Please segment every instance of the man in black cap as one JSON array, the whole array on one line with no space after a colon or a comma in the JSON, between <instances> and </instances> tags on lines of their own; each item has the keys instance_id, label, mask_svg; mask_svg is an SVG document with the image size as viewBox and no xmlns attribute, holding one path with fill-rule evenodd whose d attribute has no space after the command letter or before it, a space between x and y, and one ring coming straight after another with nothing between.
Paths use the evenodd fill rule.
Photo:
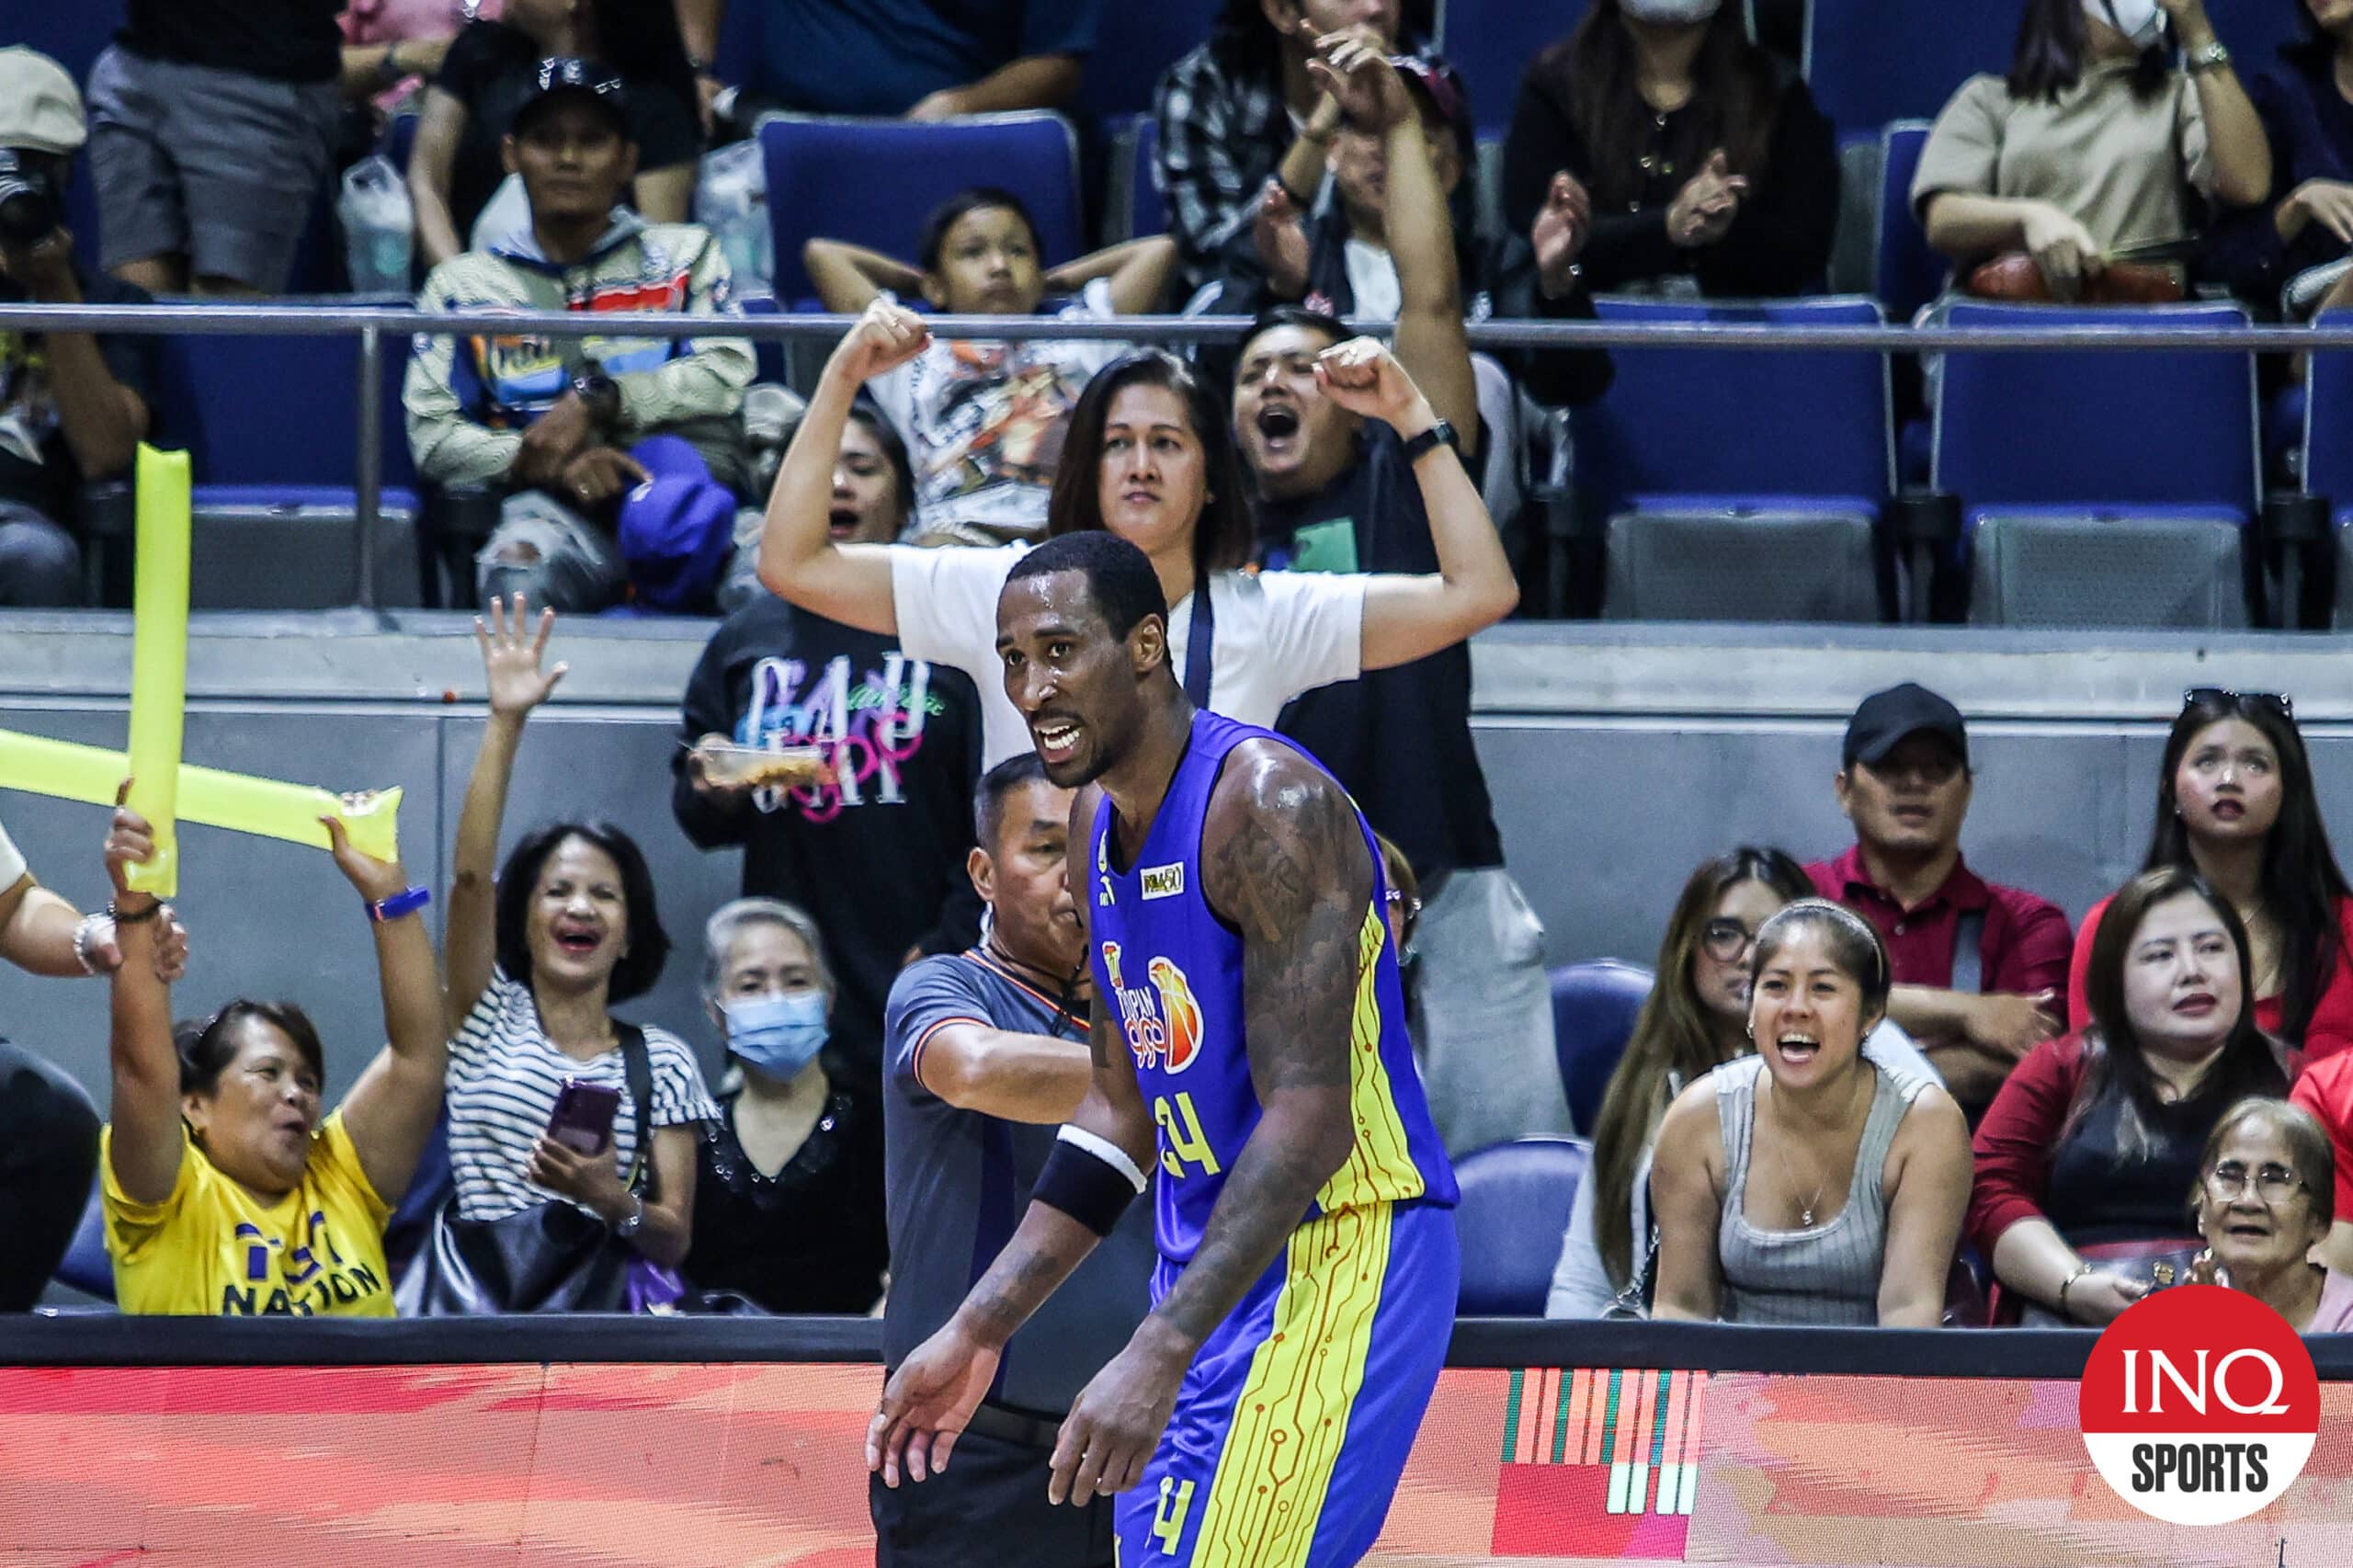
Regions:
<instances>
[{"instance_id":1,"label":"man in black cap","mask_svg":"<svg viewBox=\"0 0 2353 1568\"><path fill-rule=\"evenodd\" d=\"M633 581L675 585L668 551L690 557L707 580L731 540L733 506L748 479L739 413L756 366L749 344L738 338L644 339L584 334L565 340L515 334L462 337L419 334L403 391L407 427L418 474L438 485L503 485L513 491L477 565L480 596L519 589L556 609L595 612L617 602ZM713 234L694 223L652 224L620 204L638 165L621 81L610 68L576 58L541 61L533 95L516 113L503 153L529 201L529 222L497 242L437 266L418 300L421 311L582 312L584 326L607 312L660 311L733 317L731 270ZM717 504L686 497L662 510L730 537L700 540L716 553L697 555L695 540L646 537L664 560L640 554L624 496L657 477L670 487L698 486L725 493Z\"/></svg>"},{"instance_id":2,"label":"man in black cap","mask_svg":"<svg viewBox=\"0 0 2353 1568\"><path fill-rule=\"evenodd\" d=\"M2036 1043L2062 1032L2072 934L2063 911L2030 892L1986 882L1966 868L1958 845L1973 785L1962 716L1949 700L1915 684L1906 683L1866 697L1847 726L1836 789L1841 808L1855 827L1858 843L1842 857L1807 868L1819 892L1870 919L1888 946L1894 982L1888 1015L1917 1040L1973 1124L2011 1069Z\"/></svg>"}]
</instances>

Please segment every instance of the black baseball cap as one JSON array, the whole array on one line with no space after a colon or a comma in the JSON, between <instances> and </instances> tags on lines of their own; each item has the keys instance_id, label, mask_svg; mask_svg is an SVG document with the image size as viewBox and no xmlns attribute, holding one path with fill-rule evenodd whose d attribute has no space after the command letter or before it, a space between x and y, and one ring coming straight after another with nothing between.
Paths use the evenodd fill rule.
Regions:
<instances>
[{"instance_id":1,"label":"black baseball cap","mask_svg":"<svg viewBox=\"0 0 2353 1568\"><path fill-rule=\"evenodd\" d=\"M1842 767L1851 768L1858 761L1870 766L1881 761L1909 735L1926 732L1948 740L1964 767L1969 759L1962 714L1948 699L1915 683L1908 682L1870 695L1859 705L1845 733Z\"/></svg>"},{"instance_id":2,"label":"black baseball cap","mask_svg":"<svg viewBox=\"0 0 2353 1568\"><path fill-rule=\"evenodd\" d=\"M601 107L625 138L629 133L626 88L618 72L599 62L577 57L551 57L539 62L533 87L513 115L512 131L521 135L552 105L575 97Z\"/></svg>"}]
</instances>

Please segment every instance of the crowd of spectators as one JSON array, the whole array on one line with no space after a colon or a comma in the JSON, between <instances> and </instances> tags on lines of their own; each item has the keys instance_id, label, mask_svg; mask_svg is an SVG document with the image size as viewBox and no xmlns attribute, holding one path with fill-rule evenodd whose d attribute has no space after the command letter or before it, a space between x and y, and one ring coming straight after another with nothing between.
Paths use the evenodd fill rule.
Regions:
<instances>
[{"instance_id":1,"label":"crowd of spectators","mask_svg":"<svg viewBox=\"0 0 2353 1568\"><path fill-rule=\"evenodd\" d=\"M1480 161L1466 85L1395 0L1237 0L1162 81L1156 119L1170 228L1053 266L1019 197L977 187L931 210L910 256L815 239L803 260L824 306L855 316L766 472L745 414L756 367L724 247L687 215L725 92L797 109L932 119L1071 102L1097 33L1095 0L764 0L756 82L713 75L724 0L507 0L501 6L137 0L86 85L30 51L0 50L0 160L34 201L0 207L0 301L108 303L278 290L348 119L415 118L407 180L431 312L666 311L710 320L693 338L517 335L479 318L418 338L402 398L418 475L496 500L471 580L491 714L465 794L438 957L417 915L432 892L340 841L334 858L374 920L387 1044L335 1109L323 1107L326 1049L299 1006L248 998L175 1027L188 936L131 879L151 828L125 807L105 842L115 902L82 917L0 836L0 955L36 973L110 977L111 1122L51 1070L2 1045L0 1306L29 1304L95 1170L123 1311L381 1315L507 1310L885 1311L889 1344L917 1344L960 1299L1086 1083L1089 988L1071 892L1069 799L1038 766L1042 735L1005 694L996 599L1034 541L1106 529L1144 551L1165 599L1165 655L1194 703L1290 735L1335 773L1386 842L1421 1073L1449 1149L1576 1131L1595 1147L1559 1256L1552 1314L1914 1325L1979 1320L1959 1287L1973 1259L1995 1319L2097 1324L2177 1279L2223 1278L2318 1330L2352 1324L2353 895L2331 849L2291 704L2269 693L2188 692L2163 754L2144 869L2083 919L1971 871L1961 851L1974 779L1963 715L1916 684L1867 696L1847 729L1834 787L1855 842L1831 859L1741 846L1692 872L1597 1126L1572 1130L1556 1065L1540 925L1508 870L1470 723L1469 639L1513 611L1518 588L1499 528L1521 391L1566 405L1607 392L1607 354L1557 350L1506 367L1469 351L1475 312L1589 316L1595 292L1743 299L1822 290L1839 205L1835 134L1797 71L1714 0L1603 0L1528 65L1500 156L1502 235L1478 233L1467 197ZM2308 38L2247 87L2198 0L2026 0L2010 70L1967 82L1930 131L1910 199L1961 290L2069 298L2220 281L2294 317L2353 296L2352 0L2308 0ZM713 1094L689 1040L616 1014L654 985L670 950L645 854L610 824L556 819L495 853L526 722L563 676L547 658L553 614L706 612L731 602L685 692L672 806L695 845L743 847L742 892L703 926L701 997L727 1067ZM0 332L0 605L76 602L80 496L127 468L152 419L153 337ZM1008 1403L1055 1412L1120 1340L1151 1257L1139 1231L1008 1347ZM1240 341L1184 357L1107 340L936 337L926 312L1112 321L1194 296L1256 318ZM101 271L82 267L57 199L78 177L97 192ZM427 1217L413 1259L385 1247L404 1199ZM1353 336L1342 318L1393 323L1392 347Z\"/></svg>"}]
</instances>

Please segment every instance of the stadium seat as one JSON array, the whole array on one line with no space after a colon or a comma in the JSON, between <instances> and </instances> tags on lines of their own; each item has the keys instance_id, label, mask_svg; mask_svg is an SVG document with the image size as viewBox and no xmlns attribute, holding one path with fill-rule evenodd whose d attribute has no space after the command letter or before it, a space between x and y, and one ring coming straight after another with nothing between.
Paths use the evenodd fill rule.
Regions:
<instances>
[{"instance_id":1,"label":"stadium seat","mask_svg":"<svg viewBox=\"0 0 2353 1568\"><path fill-rule=\"evenodd\" d=\"M1208 39L1222 6L1219 0L1130 0L1099 7L1099 23L1096 49L1086 58L1084 74L1075 107L1081 115L1104 121L1151 111L1159 80L1170 65Z\"/></svg>"},{"instance_id":2,"label":"stadium seat","mask_svg":"<svg viewBox=\"0 0 2353 1568\"><path fill-rule=\"evenodd\" d=\"M102 1198L95 1187L64 1255L51 1276L57 1281L84 1293L112 1303L117 1298L110 1257L105 1244Z\"/></svg>"},{"instance_id":3,"label":"stadium seat","mask_svg":"<svg viewBox=\"0 0 2353 1568\"><path fill-rule=\"evenodd\" d=\"M1904 120L1888 125L1883 131L1874 247L1873 290L1891 321L1908 322L1941 291L1949 268L1946 261L1928 246L1925 231L1912 207L1910 191L1930 126L1927 120Z\"/></svg>"},{"instance_id":4,"label":"stadium seat","mask_svg":"<svg viewBox=\"0 0 2353 1568\"><path fill-rule=\"evenodd\" d=\"M1578 1186L1587 1168L1591 1148L1584 1140L1529 1137L1477 1150L1454 1163L1461 1197L1455 1219L1462 1261L1457 1314L1463 1316L1541 1317Z\"/></svg>"},{"instance_id":5,"label":"stadium seat","mask_svg":"<svg viewBox=\"0 0 2353 1568\"><path fill-rule=\"evenodd\" d=\"M806 240L822 236L855 243L914 263L923 222L933 208L957 192L976 186L998 186L1022 198L1038 225L1046 265L1057 265L1084 252L1076 141L1068 121L1051 112L1034 111L926 123L873 119L783 116L768 117L759 129L775 243L775 297L790 306L814 294L801 258Z\"/></svg>"},{"instance_id":6,"label":"stadium seat","mask_svg":"<svg viewBox=\"0 0 2353 1568\"><path fill-rule=\"evenodd\" d=\"M1577 489L1587 516L1607 518L1605 616L1650 619L1879 621L1887 603L1876 528L1893 483L1892 417L1886 357L1866 351L1798 352L1700 347L1614 350L1616 381L1604 400L1573 413ZM1881 319L1876 301L1858 296L1734 305L1605 298L1597 302L1605 321L1662 324L1876 325Z\"/></svg>"},{"instance_id":7,"label":"stadium seat","mask_svg":"<svg viewBox=\"0 0 2353 1568\"><path fill-rule=\"evenodd\" d=\"M1962 82L1974 74L2006 71L2013 50L2020 9L2017 0L1810 0L1803 71L1818 105L1841 132L1873 132L1892 120L1935 117Z\"/></svg>"},{"instance_id":8,"label":"stadium seat","mask_svg":"<svg viewBox=\"0 0 2353 1568\"><path fill-rule=\"evenodd\" d=\"M355 335L255 336L213 334L166 338L155 402L159 440L189 450L195 483L190 602L197 608L298 609L329 608L356 602L358 338ZM396 334L384 341L381 437L383 460L376 572L380 604L414 605L419 597L414 538L418 503L399 395L411 343Z\"/></svg>"},{"instance_id":9,"label":"stadium seat","mask_svg":"<svg viewBox=\"0 0 2353 1568\"><path fill-rule=\"evenodd\" d=\"M2248 625L2246 528L2259 502L2254 358L2248 352L2144 350L2126 353L1948 352L1934 407L1932 485L1961 498L1971 569L1972 621L2005 625L2222 628ZM2131 327L2149 332L2246 324L2244 309L2221 302L2136 310L2012 306L1964 301L1950 307L1954 328Z\"/></svg>"},{"instance_id":10,"label":"stadium seat","mask_svg":"<svg viewBox=\"0 0 2353 1568\"><path fill-rule=\"evenodd\" d=\"M1557 1060L1574 1128L1589 1134L1597 1126L1608 1085L1654 981L1651 971L1615 959L1564 965L1550 972Z\"/></svg>"},{"instance_id":11,"label":"stadium seat","mask_svg":"<svg viewBox=\"0 0 2353 1568\"><path fill-rule=\"evenodd\" d=\"M2303 38L2302 22L2307 19L2302 0L2293 5L2250 4L2244 0L2223 0L2208 7L2210 17L2219 38L2234 53L2236 71L2242 81L2252 85L2258 76L2277 71L2279 50Z\"/></svg>"},{"instance_id":12,"label":"stadium seat","mask_svg":"<svg viewBox=\"0 0 2353 1568\"><path fill-rule=\"evenodd\" d=\"M1165 233L1167 228L1165 201L1157 165L1159 137L1157 120L1148 113L1132 118L1113 138L1110 174L1106 203L1108 239L1115 242Z\"/></svg>"},{"instance_id":13,"label":"stadium seat","mask_svg":"<svg viewBox=\"0 0 2353 1568\"><path fill-rule=\"evenodd\" d=\"M2353 353L2335 352L2309 355L2304 385L2302 472L2304 493L2329 502L2331 531L2336 540L2335 627L2353 627ZM2331 326L2353 325L2353 312L2331 311L2320 319Z\"/></svg>"},{"instance_id":14,"label":"stadium seat","mask_svg":"<svg viewBox=\"0 0 2353 1568\"><path fill-rule=\"evenodd\" d=\"M1481 136L1501 135L1509 124L1523 76L1532 61L1550 45L1574 31L1586 13L1586 0L1446 0L1440 12L1438 48L1463 74L1474 123Z\"/></svg>"}]
</instances>

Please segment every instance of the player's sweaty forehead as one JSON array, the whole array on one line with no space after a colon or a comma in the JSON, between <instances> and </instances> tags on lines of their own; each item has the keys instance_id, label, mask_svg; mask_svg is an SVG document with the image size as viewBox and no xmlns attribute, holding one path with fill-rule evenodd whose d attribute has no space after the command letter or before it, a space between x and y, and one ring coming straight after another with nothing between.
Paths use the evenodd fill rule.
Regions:
<instances>
[{"instance_id":1,"label":"player's sweaty forehead","mask_svg":"<svg viewBox=\"0 0 2353 1568\"><path fill-rule=\"evenodd\" d=\"M1097 605L1085 573L1068 569L1009 581L999 597L997 647L1000 652L1017 646L1035 646L1058 640L1082 644L1110 637L1108 624Z\"/></svg>"}]
</instances>

